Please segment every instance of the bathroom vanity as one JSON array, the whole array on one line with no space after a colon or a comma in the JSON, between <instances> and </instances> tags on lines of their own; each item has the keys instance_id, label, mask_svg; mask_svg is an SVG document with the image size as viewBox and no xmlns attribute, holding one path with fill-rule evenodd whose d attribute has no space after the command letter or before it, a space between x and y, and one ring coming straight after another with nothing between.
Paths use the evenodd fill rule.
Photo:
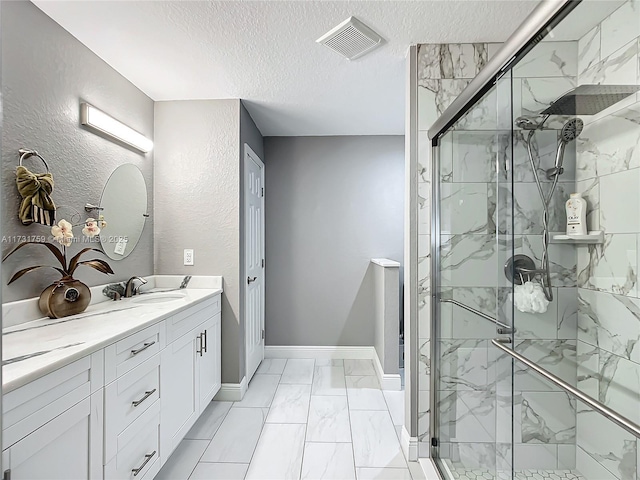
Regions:
<instances>
[{"instance_id":1,"label":"bathroom vanity","mask_svg":"<svg viewBox=\"0 0 640 480\"><path fill-rule=\"evenodd\" d=\"M28 300L2 306L9 325L3 331L3 463L6 479L152 479L221 387L221 277L193 277L187 288L177 288L184 277L152 277L141 295L118 301L105 301L98 287L91 291L95 302L83 314L59 319L39 318L22 324L11 320L38 310Z\"/></svg>"}]
</instances>

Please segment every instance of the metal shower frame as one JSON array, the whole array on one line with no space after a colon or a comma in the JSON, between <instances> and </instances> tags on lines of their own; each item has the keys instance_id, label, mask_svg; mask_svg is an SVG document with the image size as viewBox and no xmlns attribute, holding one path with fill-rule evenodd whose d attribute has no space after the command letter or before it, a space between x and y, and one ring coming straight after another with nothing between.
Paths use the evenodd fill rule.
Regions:
<instances>
[{"instance_id":1,"label":"metal shower frame","mask_svg":"<svg viewBox=\"0 0 640 480\"><path fill-rule=\"evenodd\" d=\"M438 444L440 436L438 425L438 411L437 406L439 401L437 387L440 364L440 349L437 340L440 334L439 323L441 305L439 292L440 286L440 183L438 179L440 164L439 144L441 137L487 93L492 89L499 79L505 75L583 0L543 0L502 46L495 55L434 123L428 131L428 136L432 144L432 174L431 231L431 276L430 295L431 299L430 388L429 436L430 446L430 456L434 459L438 457L439 449ZM435 466L440 470L440 465L434 461Z\"/></svg>"}]
</instances>

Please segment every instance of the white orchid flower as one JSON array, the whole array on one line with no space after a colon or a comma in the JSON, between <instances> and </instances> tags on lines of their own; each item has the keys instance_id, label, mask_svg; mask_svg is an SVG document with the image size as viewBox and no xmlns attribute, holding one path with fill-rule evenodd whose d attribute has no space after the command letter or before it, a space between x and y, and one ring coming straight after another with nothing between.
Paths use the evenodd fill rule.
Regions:
<instances>
[{"instance_id":1,"label":"white orchid flower","mask_svg":"<svg viewBox=\"0 0 640 480\"><path fill-rule=\"evenodd\" d=\"M94 237L99 234L101 230L98 226L98 224L94 218L88 218L85 222L85 226L82 231L83 235L87 236L88 237Z\"/></svg>"},{"instance_id":2,"label":"white orchid flower","mask_svg":"<svg viewBox=\"0 0 640 480\"><path fill-rule=\"evenodd\" d=\"M51 232L57 242L66 247L71 246L74 236L72 230L72 224L66 220L62 219L57 225L52 227Z\"/></svg>"}]
</instances>

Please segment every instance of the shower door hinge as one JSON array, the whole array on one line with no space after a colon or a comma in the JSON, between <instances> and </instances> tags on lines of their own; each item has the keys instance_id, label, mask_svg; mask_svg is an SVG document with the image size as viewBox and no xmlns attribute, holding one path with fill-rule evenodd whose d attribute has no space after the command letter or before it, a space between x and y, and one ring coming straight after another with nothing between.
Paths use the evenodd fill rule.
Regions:
<instances>
[{"instance_id":1,"label":"shower door hinge","mask_svg":"<svg viewBox=\"0 0 640 480\"><path fill-rule=\"evenodd\" d=\"M435 438L431 438L431 446L434 447L438 447L438 440Z\"/></svg>"},{"instance_id":2,"label":"shower door hinge","mask_svg":"<svg viewBox=\"0 0 640 480\"><path fill-rule=\"evenodd\" d=\"M261 263L262 268L265 268L265 259L263 259L262 258Z\"/></svg>"},{"instance_id":3,"label":"shower door hinge","mask_svg":"<svg viewBox=\"0 0 640 480\"><path fill-rule=\"evenodd\" d=\"M265 331L263 328L261 334L261 339L263 339L264 341L265 337Z\"/></svg>"},{"instance_id":4,"label":"shower door hinge","mask_svg":"<svg viewBox=\"0 0 640 480\"><path fill-rule=\"evenodd\" d=\"M261 188L261 197L264 197L264 188Z\"/></svg>"}]
</instances>

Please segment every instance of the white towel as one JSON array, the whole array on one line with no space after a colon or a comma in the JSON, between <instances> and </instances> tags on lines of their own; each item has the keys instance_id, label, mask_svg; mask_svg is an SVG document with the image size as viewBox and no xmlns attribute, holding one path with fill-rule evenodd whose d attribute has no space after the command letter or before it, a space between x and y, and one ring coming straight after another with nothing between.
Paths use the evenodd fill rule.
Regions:
<instances>
[{"instance_id":1,"label":"white towel","mask_svg":"<svg viewBox=\"0 0 640 480\"><path fill-rule=\"evenodd\" d=\"M520 311L524 313L545 313L549 303L540 284L528 281L521 285L515 285L514 290L514 306Z\"/></svg>"}]
</instances>

